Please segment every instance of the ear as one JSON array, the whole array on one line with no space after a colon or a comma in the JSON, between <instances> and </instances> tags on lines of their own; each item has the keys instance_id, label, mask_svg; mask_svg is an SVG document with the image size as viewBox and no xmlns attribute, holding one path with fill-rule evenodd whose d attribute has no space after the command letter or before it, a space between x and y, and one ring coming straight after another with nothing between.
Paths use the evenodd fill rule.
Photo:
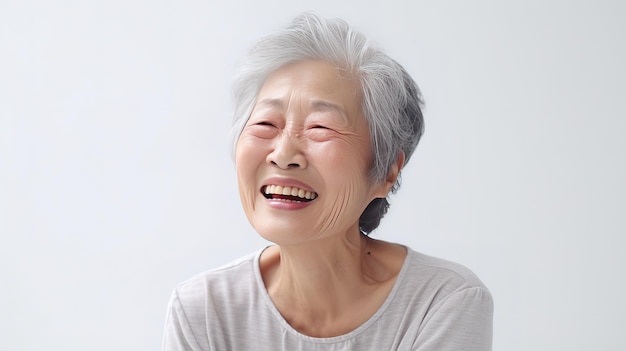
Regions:
<instances>
[{"instance_id":1,"label":"ear","mask_svg":"<svg viewBox=\"0 0 626 351\"><path fill-rule=\"evenodd\" d=\"M395 162L391 165L389 169L386 177L384 181L380 183L376 192L375 195L376 198L384 198L390 193L391 189L396 182L398 178L400 172L404 164L405 158L404 152L400 151L397 157Z\"/></svg>"}]
</instances>

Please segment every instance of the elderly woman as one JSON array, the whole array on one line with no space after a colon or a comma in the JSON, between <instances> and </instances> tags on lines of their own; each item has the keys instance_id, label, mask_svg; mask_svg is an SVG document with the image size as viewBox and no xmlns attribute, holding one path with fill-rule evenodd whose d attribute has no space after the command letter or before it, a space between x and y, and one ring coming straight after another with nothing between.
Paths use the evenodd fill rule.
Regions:
<instances>
[{"instance_id":1,"label":"elderly woman","mask_svg":"<svg viewBox=\"0 0 626 351\"><path fill-rule=\"evenodd\" d=\"M170 300L163 350L489 350L491 346L492 300L489 292L476 276L463 266L424 255L402 245L373 239L369 235L378 225L389 206L387 196L398 188L401 169L410 158L423 131L420 93L413 80L401 66L340 20L328 20L310 13L298 17L285 29L260 41L251 51L235 84L235 159L241 200L250 223L261 236L276 244L220 268L203 273L179 285Z\"/></svg>"}]
</instances>

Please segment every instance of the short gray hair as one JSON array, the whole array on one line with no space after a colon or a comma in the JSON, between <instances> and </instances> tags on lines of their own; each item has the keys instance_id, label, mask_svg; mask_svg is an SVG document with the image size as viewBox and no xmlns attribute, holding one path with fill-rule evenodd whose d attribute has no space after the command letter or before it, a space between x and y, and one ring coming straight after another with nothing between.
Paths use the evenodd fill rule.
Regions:
<instances>
[{"instance_id":1,"label":"short gray hair","mask_svg":"<svg viewBox=\"0 0 626 351\"><path fill-rule=\"evenodd\" d=\"M385 180L390 168L397 159L400 153L404 153L405 163L409 160L423 133L422 96L416 84L404 68L379 49L374 47L364 35L354 30L342 19L328 19L312 13L305 13L296 17L287 28L261 39L254 45L242 63L233 85L234 113L234 124L233 128L235 144L253 109L259 92L267 78L276 70L288 64L300 61L315 59L331 62L350 73L359 81L362 92L362 112L368 123L371 141L373 162L369 175L376 181ZM370 203L360 217L359 224L361 231L367 234L376 229L389 206L388 198L377 198ZM391 189L394 193L400 187L400 177Z\"/></svg>"}]
</instances>

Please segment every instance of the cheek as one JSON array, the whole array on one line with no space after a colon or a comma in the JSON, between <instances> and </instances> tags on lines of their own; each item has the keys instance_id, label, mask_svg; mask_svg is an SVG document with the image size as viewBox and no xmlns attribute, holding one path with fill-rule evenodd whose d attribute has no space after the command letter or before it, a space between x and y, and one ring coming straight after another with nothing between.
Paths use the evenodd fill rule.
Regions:
<instances>
[{"instance_id":1,"label":"cheek","mask_svg":"<svg viewBox=\"0 0 626 351\"><path fill-rule=\"evenodd\" d=\"M333 194L327 194L321 214L316 219L316 228L320 228L320 232L328 232L345 231L357 223L359 218L368 202L366 192L363 186L363 178L352 174L346 174L331 180L336 183L333 189Z\"/></svg>"},{"instance_id":2,"label":"cheek","mask_svg":"<svg viewBox=\"0 0 626 351\"><path fill-rule=\"evenodd\" d=\"M251 136L242 135L237 143L235 151L235 161L238 174L245 174L252 170L256 169L259 165L265 161L265 155L266 143L261 141L257 138L249 137Z\"/></svg>"},{"instance_id":3,"label":"cheek","mask_svg":"<svg viewBox=\"0 0 626 351\"><path fill-rule=\"evenodd\" d=\"M323 209L324 215L317 217L317 224L323 231L347 227L356 222L371 199L371 183L369 179L369 150L365 153L354 144L345 143L340 148L336 145L325 148L320 148L317 155L324 155L318 159L323 161L323 166L319 164L318 172L323 173L331 194L327 194L326 202Z\"/></svg>"},{"instance_id":4,"label":"cheek","mask_svg":"<svg viewBox=\"0 0 626 351\"><path fill-rule=\"evenodd\" d=\"M243 206L246 211L254 207L254 196L256 195L257 173L259 167L264 160L260 148L256 147L250 143L240 139L240 140L237 144L235 152L235 161L238 185L240 197Z\"/></svg>"},{"instance_id":5,"label":"cheek","mask_svg":"<svg viewBox=\"0 0 626 351\"><path fill-rule=\"evenodd\" d=\"M354 141L339 141L341 142L325 143L317 152L319 158L325 162L330 167L342 172L349 172L352 176L362 175L364 176L368 174L371 163L370 151L369 146L367 146L362 143Z\"/></svg>"}]
</instances>

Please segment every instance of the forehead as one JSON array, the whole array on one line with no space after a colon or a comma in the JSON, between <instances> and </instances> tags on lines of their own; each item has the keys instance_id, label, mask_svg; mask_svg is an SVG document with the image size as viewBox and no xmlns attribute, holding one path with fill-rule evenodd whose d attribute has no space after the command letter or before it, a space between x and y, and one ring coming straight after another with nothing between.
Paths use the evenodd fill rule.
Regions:
<instances>
[{"instance_id":1,"label":"forehead","mask_svg":"<svg viewBox=\"0 0 626 351\"><path fill-rule=\"evenodd\" d=\"M339 108L352 113L358 112L361 99L357 81L344 70L339 69L336 65L323 61L300 61L283 66L271 74L263 85L257 97L257 104L270 105L276 107L280 107L289 102L294 98L298 98L311 105L318 108Z\"/></svg>"}]
</instances>

